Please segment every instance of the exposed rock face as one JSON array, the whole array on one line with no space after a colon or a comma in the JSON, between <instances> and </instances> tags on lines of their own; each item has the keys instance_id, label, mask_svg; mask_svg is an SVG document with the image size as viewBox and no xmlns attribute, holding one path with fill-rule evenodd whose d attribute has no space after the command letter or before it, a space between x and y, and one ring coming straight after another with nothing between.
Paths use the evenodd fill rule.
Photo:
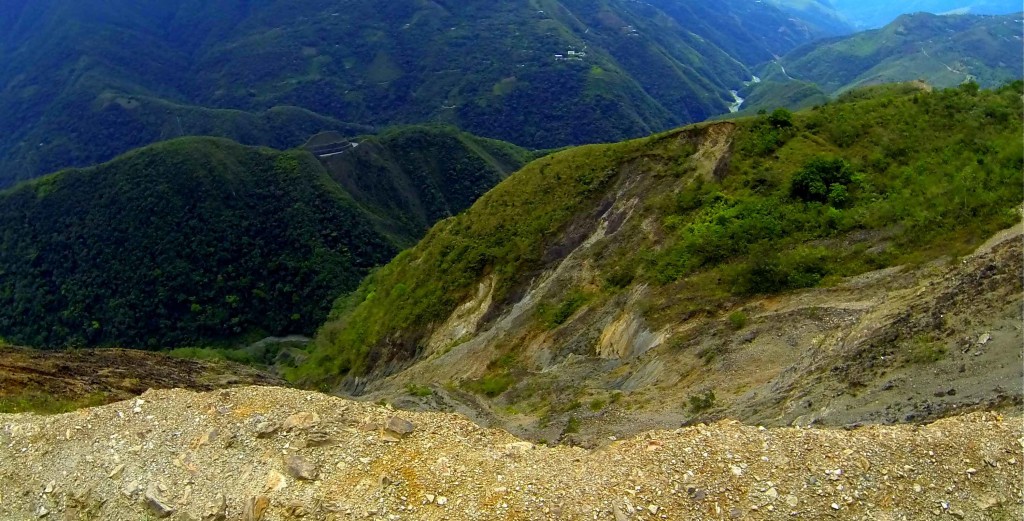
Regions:
<instances>
[{"instance_id":1,"label":"exposed rock face","mask_svg":"<svg viewBox=\"0 0 1024 521\"><path fill-rule=\"evenodd\" d=\"M674 430L649 432L593 450L538 447L502 431L485 429L455 414L403 413L416 427L402 439L388 441L380 430L360 430L361 425L387 425L394 414L389 408L293 390L254 387L206 394L179 391L146 392L143 414L133 413L133 401L58 416L0 415L0 519L76 519L86 511L94 519L133 521L152 515L172 519L241 520L442 519L794 519L922 519L939 515L965 519L1019 519L1024 513L1022 490L1021 419L982 413L943 420L928 426L872 426L849 430L790 428L765 429L729 421ZM254 434L262 421L282 422L300 412L319 416L319 428L339 441L328 447L309 447L300 442L308 433L296 429L260 439ZM213 430L226 434L197 444Z\"/></svg>"},{"instance_id":2,"label":"exposed rock face","mask_svg":"<svg viewBox=\"0 0 1024 521\"><path fill-rule=\"evenodd\" d=\"M664 341L663 335L659 335L647 329L641 317L631 312L625 312L610 325L602 331L596 353L598 357L609 359L627 359L639 355L660 344Z\"/></svg>"},{"instance_id":3,"label":"exposed rock face","mask_svg":"<svg viewBox=\"0 0 1024 521\"><path fill-rule=\"evenodd\" d=\"M591 267L603 250L599 243L624 241L629 230L643 229L633 209L638 196L651 191L642 178L626 178L602 215L579 223L577 244L535 277L517 301L492 304L493 321L479 325L480 332L447 351L437 352L391 376L366 383L366 399L396 401L404 407L452 408L488 425L503 427L520 436L594 446L613 436L724 418L771 426L923 422L966 411L992 410L1013 411L1024 405L1021 312L1024 303L1023 226L1019 224L996 235L973 254L951 262L947 258L926 265L889 268L846 279L836 285L750 299L719 311L651 320L651 310L672 296L641 284L612 298L588 302L554 329L537 328L535 317L542 302L557 302L565 288L596 284ZM703 133L682 133L679 137L701 144L698 166L700 174L710 176L727 157L730 126L711 126ZM514 379L507 390L495 396L459 391L459 384L494 373L495 364L510 354L515 358ZM440 383L426 400L406 396L409 384ZM692 400L711 396L715 398L697 408Z\"/></svg>"}]
</instances>

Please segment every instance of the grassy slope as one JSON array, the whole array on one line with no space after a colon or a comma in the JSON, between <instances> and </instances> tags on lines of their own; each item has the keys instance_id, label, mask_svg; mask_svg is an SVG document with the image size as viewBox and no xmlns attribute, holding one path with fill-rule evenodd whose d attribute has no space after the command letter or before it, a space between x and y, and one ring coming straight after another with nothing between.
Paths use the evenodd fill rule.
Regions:
<instances>
[{"instance_id":1,"label":"grassy slope","mask_svg":"<svg viewBox=\"0 0 1024 521\"><path fill-rule=\"evenodd\" d=\"M828 283L835 278L895 264L965 251L1016 218L1012 210L1021 203L1020 83L995 92L958 89L927 94L910 87L889 87L852 94L818 109L797 114L789 126L782 117L739 120L728 174L722 181L672 183L670 192L652 194L644 210L658 226L658 233L637 233L634 243L609 245L603 258L594 260L614 293L639 282L655 285L659 299L650 303L652 321L671 320L672 314L746 295ZM572 149L535 161L487 194L464 214L435 226L424 240L369 277L355 293L339 303L331 320L319 333L313 358L291 376L308 383L334 384L348 374L363 374L392 359L407 360L416 355L433 325L446 318L487 273L497 276L495 302L501 305L524 278L558 260L551 247L574 219L592 210L614 183L640 168L662 179L686 179L688 150L669 134L619 144ZM855 175L823 203L793 196L792 179L813 160L840 158Z\"/></svg>"}]
</instances>

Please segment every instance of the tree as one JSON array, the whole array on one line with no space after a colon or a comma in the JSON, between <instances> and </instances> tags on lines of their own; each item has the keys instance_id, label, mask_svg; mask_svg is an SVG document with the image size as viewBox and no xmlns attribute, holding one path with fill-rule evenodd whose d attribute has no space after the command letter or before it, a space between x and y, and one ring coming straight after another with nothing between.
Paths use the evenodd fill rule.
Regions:
<instances>
[{"instance_id":1,"label":"tree","mask_svg":"<svg viewBox=\"0 0 1024 521\"><path fill-rule=\"evenodd\" d=\"M845 205L849 198L847 188L853 180L853 172L851 166L845 161L839 158L832 158L818 157L810 160L794 177L791 186L791 195L805 201L828 202L832 200L839 205Z\"/></svg>"},{"instance_id":2,"label":"tree","mask_svg":"<svg viewBox=\"0 0 1024 521\"><path fill-rule=\"evenodd\" d=\"M776 128L788 128L793 126L793 115L789 110L782 108L778 108L768 115L767 120L770 125Z\"/></svg>"}]
</instances>

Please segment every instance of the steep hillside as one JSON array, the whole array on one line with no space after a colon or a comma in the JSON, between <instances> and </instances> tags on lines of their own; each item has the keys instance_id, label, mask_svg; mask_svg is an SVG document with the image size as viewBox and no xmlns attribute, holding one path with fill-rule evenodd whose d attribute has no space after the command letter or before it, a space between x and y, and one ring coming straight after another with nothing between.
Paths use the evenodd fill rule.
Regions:
<instances>
[{"instance_id":1,"label":"steep hillside","mask_svg":"<svg viewBox=\"0 0 1024 521\"><path fill-rule=\"evenodd\" d=\"M996 16L937 16L923 13L903 16L881 29L809 44L796 49L764 67L759 73L764 81L750 84L739 93L747 99L743 106L746 110L773 109L779 101L787 102L786 106L806 106L819 102L823 94L832 96L861 86L895 82L921 80L937 88L956 86L966 81L973 81L988 89L1024 77L1024 46L1021 39L1024 29L1020 15Z\"/></svg>"},{"instance_id":2,"label":"steep hillside","mask_svg":"<svg viewBox=\"0 0 1024 521\"><path fill-rule=\"evenodd\" d=\"M243 388L200 394L183 391L150 391L139 399L54 417L0 415L0 515L5 519L73 519L131 521L153 518L257 521L363 519L469 520L814 519L922 519L934 517L969 520L1018 519L1021 515L1021 419L977 414L920 427L867 427L850 431L800 428L768 429L728 422L647 433L594 450L538 446L505 433L482 428L457 415L396 412L388 408L305 392L271 388Z\"/></svg>"},{"instance_id":3,"label":"steep hillside","mask_svg":"<svg viewBox=\"0 0 1024 521\"><path fill-rule=\"evenodd\" d=\"M572 432L587 409L613 424L609 411L648 410L655 421L684 421L711 412L782 423L798 420L861 421L880 411L834 414L813 398L800 406L799 391L834 369L844 375L838 387L852 393L908 363L910 379L944 356L957 333L973 333L973 326L927 325L908 329L895 310L868 303L886 294L867 292L832 314L827 302L812 304L774 300L803 287L834 287L866 272L909 264L916 265L970 252L989 236L1019 220L1022 155L1019 143L1021 102L1018 83L994 92L965 88L929 93L908 85L853 92L840 101L792 116L784 111L757 118L700 125L636 141L574 149L535 161L483 197L468 212L436 226L421 243L369 277L355 294L338 304L333 320L319 332L313 357L293 375L301 381L360 392L435 394L483 407L561 436ZM991 306L993 320L1019 312L1020 282L1012 243L1006 243L994 270L993 302L978 298L955 312L961 317ZM985 372L975 365L967 375L981 375L983 386L1019 372L1012 336L1005 336L994 355L1004 369ZM857 317L878 317L880 343L863 344ZM914 292L917 276L884 282ZM749 320L770 326L771 338L746 329ZM936 315L952 304L935 289ZM877 350L884 363L859 355L858 349ZM801 330L796 319L806 309L811 325ZM1000 395L989 387L974 395L986 399ZM795 317L772 314L789 304ZM1003 389L1011 403L1021 396ZM820 354L803 356L796 347Z\"/></svg>"},{"instance_id":4,"label":"steep hillside","mask_svg":"<svg viewBox=\"0 0 1024 521\"><path fill-rule=\"evenodd\" d=\"M6 2L0 9L7 30L0 37L0 157L0 186L69 166L86 166L155 140L194 134L215 134L251 144L292 147L298 134L333 130L348 134L349 122L377 125L434 121L454 124L474 133L539 148L634 137L728 111L730 92L750 77L749 68L821 35L820 31L767 4L743 0L641 3L622 0L532 0L528 2L381 2L360 0L344 4L321 0L286 2L276 0L139 2L124 0L41 0L37 2ZM284 110L291 118L275 117ZM232 123L217 122L226 115Z\"/></svg>"},{"instance_id":5,"label":"steep hillside","mask_svg":"<svg viewBox=\"0 0 1024 521\"><path fill-rule=\"evenodd\" d=\"M156 348L234 341L262 335L309 334L323 321L333 299L356 286L371 268L387 262L401 247L421 237L429 225L470 205L476 198L525 162L528 154L514 147L448 130L410 127L376 137L353 138L339 154L311 147L320 157L305 151L276 152L212 138L186 138L150 146L94 168L64 171L0 193L0 336L12 342L36 347L109 346ZM402 185L401 195L386 201L379 191Z\"/></svg>"}]
</instances>

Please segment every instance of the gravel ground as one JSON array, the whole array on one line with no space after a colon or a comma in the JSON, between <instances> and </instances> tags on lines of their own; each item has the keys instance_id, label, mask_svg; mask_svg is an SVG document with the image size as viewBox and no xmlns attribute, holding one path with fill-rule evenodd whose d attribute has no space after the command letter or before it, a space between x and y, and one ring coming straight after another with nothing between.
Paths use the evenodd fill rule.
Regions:
<instances>
[{"instance_id":1,"label":"gravel ground","mask_svg":"<svg viewBox=\"0 0 1024 521\"><path fill-rule=\"evenodd\" d=\"M506 519L649 519L1022 519L1021 487L1024 433L1021 418L979 413L943 420L927 426L868 426L853 430L755 427L728 421L670 431L649 432L590 451L580 448L535 446L501 431L484 429L456 414L398 412L385 407L306 392L267 386L201 393L179 390L150 391L138 399L57 416L0 415L0 519L206 520L355 519L415 520Z\"/></svg>"}]
</instances>

